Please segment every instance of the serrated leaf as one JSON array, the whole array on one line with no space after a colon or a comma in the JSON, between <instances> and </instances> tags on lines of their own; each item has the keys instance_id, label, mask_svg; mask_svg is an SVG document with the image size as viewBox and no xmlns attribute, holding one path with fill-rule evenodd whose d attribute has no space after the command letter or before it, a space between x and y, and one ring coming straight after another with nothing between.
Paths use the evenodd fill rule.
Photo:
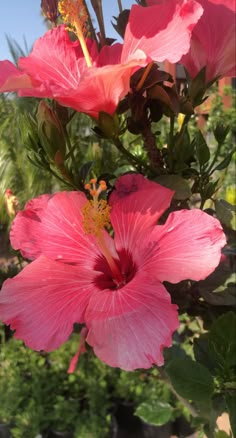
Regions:
<instances>
[{"instance_id":1,"label":"serrated leaf","mask_svg":"<svg viewBox=\"0 0 236 438\"><path fill-rule=\"evenodd\" d=\"M166 424L171 418L172 417L173 409L171 405L165 402L159 401L152 401L148 402L144 402L138 406L135 412L135 416L136 415L139 417L144 421L149 424L160 426Z\"/></svg>"},{"instance_id":2,"label":"serrated leaf","mask_svg":"<svg viewBox=\"0 0 236 438\"><path fill-rule=\"evenodd\" d=\"M210 399L214 389L213 379L210 373L207 368L189 358L187 359L177 359L172 361L166 368L166 372L170 379L173 386L180 396L187 399L198 402L204 402Z\"/></svg>"},{"instance_id":3,"label":"serrated leaf","mask_svg":"<svg viewBox=\"0 0 236 438\"><path fill-rule=\"evenodd\" d=\"M173 198L179 200L184 200L190 197L191 195L191 190L187 181L183 178L178 175L162 175L155 178L155 181L159 184L172 190L175 191Z\"/></svg>"}]
</instances>

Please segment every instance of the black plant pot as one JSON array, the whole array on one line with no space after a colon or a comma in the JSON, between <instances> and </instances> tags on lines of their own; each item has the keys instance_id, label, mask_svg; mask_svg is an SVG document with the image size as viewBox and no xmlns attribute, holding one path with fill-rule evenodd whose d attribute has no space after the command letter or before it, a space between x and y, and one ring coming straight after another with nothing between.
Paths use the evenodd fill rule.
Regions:
<instances>
[{"instance_id":1,"label":"black plant pot","mask_svg":"<svg viewBox=\"0 0 236 438\"><path fill-rule=\"evenodd\" d=\"M62 432L51 429L47 432L47 433L44 438L74 438L72 433L70 432Z\"/></svg>"},{"instance_id":2,"label":"black plant pot","mask_svg":"<svg viewBox=\"0 0 236 438\"><path fill-rule=\"evenodd\" d=\"M184 417L180 417L173 422L170 422L162 426L155 426L148 424L144 422L138 417L134 415L134 408L132 404L121 403L117 407L113 420L113 425L112 438L169 438L173 435L183 438L190 436L194 431Z\"/></svg>"},{"instance_id":3,"label":"black plant pot","mask_svg":"<svg viewBox=\"0 0 236 438\"><path fill-rule=\"evenodd\" d=\"M0 424L0 438L12 438L12 436L10 430L8 426L4 424Z\"/></svg>"}]
</instances>

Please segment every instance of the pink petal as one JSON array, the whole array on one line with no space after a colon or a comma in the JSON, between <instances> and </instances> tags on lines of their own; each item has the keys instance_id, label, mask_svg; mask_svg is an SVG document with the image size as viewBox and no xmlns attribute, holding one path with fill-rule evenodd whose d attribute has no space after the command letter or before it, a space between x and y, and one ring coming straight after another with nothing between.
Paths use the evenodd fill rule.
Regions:
<instances>
[{"instance_id":1,"label":"pink petal","mask_svg":"<svg viewBox=\"0 0 236 438\"><path fill-rule=\"evenodd\" d=\"M83 208L88 201L83 192L58 192L49 201L43 215L40 227L41 235L41 250L43 254L52 259L88 267L94 270L94 265L96 261L102 254L97 242L96 237L91 234L86 234L84 229L83 222L84 218L83 213ZM104 236L110 249L111 253L115 252L113 240L105 231Z\"/></svg>"},{"instance_id":2,"label":"pink petal","mask_svg":"<svg viewBox=\"0 0 236 438\"><path fill-rule=\"evenodd\" d=\"M19 67L30 75L33 80L41 84L41 92L43 88L46 93L53 95L54 97L63 95L68 90L76 90L82 73L87 70L87 66L81 50L80 43L77 41L73 43L70 39L68 33L63 25L49 31L35 42L32 53L28 57L19 59ZM98 53L95 49L95 43L89 42L90 48L93 57L97 57Z\"/></svg>"},{"instance_id":3,"label":"pink petal","mask_svg":"<svg viewBox=\"0 0 236 438\"><path fill-rule=\"evenodd\" d=\"M153 5L145 8L137 5L133 5L131 11L124 39L124 46L122 54L122 62L124 62L132 56L139 50L143 51L150 59L160 62L167 60L173 63L179 61L182 55L188 52L190 44L191 31L193 27L197 22L202 14L202 9L200 5L193 0L185 1L167 0L169 1L161 1L152 2Z\"/></svg>"},{"instance_id":4,"label":"pink petal","mask_svg":"<svg viewBox=\"0 0 236 438\"><path fill-rule=\"evenodd\" d=\"M223 5L229 9L230 9L235 12L236 8L236 4L235 0L210 0L210 2L215 4L218 5L220 4Z\"/></svg>"},{"instance_id":5,"label":"pink petal","mask_svg":"<svg viewBox=\"0 0 236 438\"><path fill-rule=\"evenodd\" d=\"M57 348L68 339L72 331L74 322L83 323L85 310L91 294L97 290L93 284L93 273L83 268L79 268L52 261L42 256L23 269L15 278L9 279L4 283L0 293L0 319L6 324L11 324L11 329L16 330L15 337L21 339L32 349L50 351Z\"/></svg>"},{"instance_id":6,"label":"pink petal","mask_svg":"<svg viewBox=\"0 0 236 438\"><path fill-rule=\"evenodd\" d=\"M139 245L146 237L148 230L155 225L162 214L169 206L174 192L154 182L148 180L141 175L137 174L128 174L119 178L115 185L116 190L111 194L109 202L112 207L111 214L111 221L114 229L115 237L114 237L116 249L118 250L126 249L134 256L135 252L139 253Z\"/></svg>"},{"instance_id":7,"label":"pink petal","mask_svg":"<svg viewBox=\"0 0 236 438\"><path fill-rule=\"evenodd\" d=\"M221 1L198 0L205 10L201 18L193 30L190 49L188 53L181 59L181 64L182 62L193 79L201 69L206 66L206 81L209 81L218 76L233 76L236 74L235 67L236 63L235 44L236 23L235 8L230 1L226 3Z\"/></svg>"},{"instance_id":8,"label":"pink petal","mask_svg":"<svg viewBox=\"0 0 236 438\"><path fill-rule=\"evenodd\" d=\"M20 89L31 89L32 87L31 81L28 75L24 73L17 69L17 68L14 64L9 61L5 60L6 61L0 61L0 92L18 91Z\"/></svg>"},{"instance_id":9,"label":"pink petal","mask_svg":"<svg viewBox=\"0 0 236 438\"><path fill-rule=\"evenodd\" d=\"M130 283L126 284L122 289L118 289L114 291L108 290L104 290L93 296L90 301L85 317L89 332L86 340L94 349L95 354L103 361L109 365L115 367L119 367L128 371L138 368L150 368L154 363L160 366L163 364L163 357L162 352L164 347L169 347L172 342L171 336L173 332L178 326L177 306L171 304L170 297L163 285L153 282L151 277L146 275L139 271Z\"/></svg>"},{"instance_id":10,"label":"pink petal","mask_svg":"<svg viewBox=\"0 0 236 438\"><path fill-rule=\"evenodd\" d=\"M199 210L182 210L170 214L164 226L159 226L155 228L149 237L150 248L147 243L146 251L146 255L143 255L143 264L142 269L150 275L155 277L160 281L168 281L173 283L177 283L185 279L189 279L198 281L204 279L211 274L220 262L221 254L221 248L225 245L226 241L220 222L216 219Z\"/></svg>"},{"instance_id":11,"label":"pink petal","mask_svg":"<svg viewBox=\"0 0 236 438\"><path fill-rule=\"evenodd\" d=\"M26 205L24 210L19 212L13 222L11 228L10 235L10 239L12 247L16 250L20 250L23 257L24 257L30 260L33 260L38 257L41 253L41 243L42 239L41 232L41 218L49 200L52 195L42 195L38 197L29 201Z\"/></svg>"},{"instance_id":12,"label":"pink petal","mask_svg":"<svg viewBox=\"0 0 236 438\"><path fill-rule=\"evenodd\" d=\"M144 64L144 59L136 59L125 64L109 65L97 68L93 67L87 70L82 76L79 84L77 90L68 90L67 94L58 97L57 99L62 105L69 106L80 112L83 112L97 119L100 111L102 111L112 115L115 111L119 102L130 90L130 78L134 72Z\"/></svg>"},{"instance_id":13,"label":"pink petal","mask_svg":"<svg viewBox=\"0 0 236 438\"><path fill-rule=\"evenodd\" d=\"M0 64L0 73L2 77L0 81L0 91L18 91L19 96L24 96L47 97L56 99L76 91L82 74L88 68L85 61L79 42L72 42L64 26L62 25L49 31L35 42L33 50L29 56L24 58L20 58L18 62L20 71L7 60ZM92 59L95 63L98 56L95 42L91 40L87 40L88 48Z\"/></svg>"}]
</instances>

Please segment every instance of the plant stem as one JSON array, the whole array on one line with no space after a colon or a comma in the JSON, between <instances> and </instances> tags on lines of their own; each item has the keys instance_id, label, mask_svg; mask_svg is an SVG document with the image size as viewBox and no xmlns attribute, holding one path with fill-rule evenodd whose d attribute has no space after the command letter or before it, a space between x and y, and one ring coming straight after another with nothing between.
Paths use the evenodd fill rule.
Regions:
<instances>
[{"instance_id":1,"label":"plant stem","mask_svg":"<svg viewBox=\"0 0 236 438\"><path fill-rule=\"evenodd\" d=\"M119 13L122 13L123 9L122 7L122 3L121 0L117 0L118 2Z\"/></svg>"},{"instance_id":2,"label":"plant stem","mask_svg":"<svg viewBox=\"0 0 236 438\"><path fill-rule=\"evenodd\" d=\"M70 139L66 128L64 128L64 133L66 141L69 151L69 155L71 158L72 162L74 166L74 170L76 171L76 167L77 165L74 153L73 147L72 147Z\"/></svg>"},{"instance_id":3,"label":"plant stem","mask_svg":"<svg viewBox=\"0 0 236 438\"><path fill-rule=\"evenodd\" d=\"M137 166L139 171L141 167L142 168L146 165L137 157L136 157L127 150L123 145L119 138L112 139L114 144L117 148L128 160L132 162L132 163L136 168Z\"/></svg>"},{"instance_id":4,"label":"plant stem","mask_svg":"<svg viewBox=\"0 0 236 438\"><path fill-rule=\"evenodd\" d=\"M169 138L168 145L169 157L169 161L170 173L172 173L174 169L173 170L174 164L173 154L174 144L174 128L175 116L171 116L170 119L170 125Z\"/></svg>"},{"instance_id":5,"label":"plant stem","mask_svg":"<svg viewBox=\"0 0 236 438\"><path fill-rule=\"evenodd\" d=\"M213 158L212 162L207 170L208 175L210 176L214 171L215 170L212 170L216 162L219 155L221 149L222 143L218 143L214 158Z\"/></svg>"},{"instance_id":6,"label":"plant stem","mask_svg":"<svg viewBox=\"0 0 236 438\"><path fill-rule=\"evenodd\" d=\"M89 28L91 32L92 39L93 39L96 43L98 47L98 43L96 35L92 21L90 13L88 8L87 5L86 1L84 1L84 6L86 10L88 18Z\"/></svg>"},{"instance_id":7,"label":"plant stem","mask_svg":"<svg viewBox=\"0 0 236 438\"><path fill-rule=\"evenodd\" d=\"M154 171L156 175L160 174L161 172L162 157L161 156L160 150L157 148L155 135L153 133L149 124L145 127L145 128L142 133L143 140L144 142L144 146L147 152L151 167Z\"/></svg>"},{"instance_id":8,"label":"plant stem","mask_svg":"<svg viewBox=\"0 0 236 438\"><path fill-rule=\"evenodd\" d=\"M198 414L195 408L185 399L179 395L175 389L172 384L169 380L165 372L159 368L158 367L158 371L160 375L160 376L165 382L167 384L171 391L184 407L187 408L191 415L195 418L199 415Z\"/></svg>"}]
</instances>

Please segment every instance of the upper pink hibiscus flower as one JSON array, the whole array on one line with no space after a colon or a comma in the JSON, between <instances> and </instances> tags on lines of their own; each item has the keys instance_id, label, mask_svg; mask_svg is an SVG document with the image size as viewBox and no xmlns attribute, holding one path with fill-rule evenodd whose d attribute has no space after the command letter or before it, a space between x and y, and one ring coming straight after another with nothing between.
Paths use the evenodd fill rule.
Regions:
<instances>
[{"instance_id":1,"label":"upper pink hibiscus flower","mask_svg":"<svg viewBox=\"0 0 236 438\"><path fill-rule=\"evenodd\" d=\"M185 66L189 74L194 78L201 69L206 66L206 82L210 81L217 77L236 76L236 44L235 46L236 31L235 0L198 0L204 9L204 13L194 28L192 33L191 44L189 52L183 56L180 62Z\"/></svg>"},{"instance_id":2,"label":"upper pink hibiscus flower","mask_svg":"<svg viewBox=\"0 0 236 438\"><path fill-rule=\"evenodd\" d=\"M123 45L118 43L110 47L106 45L99 53L95 43L87 39L88 58L90 58L90 66L88 67L79 41L71 42L64 25L49 31L35 43L32 53L28 57L19 59L18 68L8 61L0 61L0 92L11 91L17 91L20 96L29 96L55 98L60 104L68 106L97 118L100 111L104 111L110 114L114 113L118 103L128 92L130 88L130 77L138 68L147 64L150 60L159 61L168 60L172 62L178 61L189 48L192 28L202 14L202 7L193 0L188 1L189 7L186 7L186 1L177 2L173 0L169 0L164 11L162 5L146 8L137 5L132 7ZM140 22L140 13L142 18Z\"/></svg>"},{"instance_id":3,"label":"upper pink hibiscus flower","mask_svg":"<svg viewBox=\"0 0 236 438\"><path fill-rule=\"evenodd\" d=\"M19 213L13 223L11 241L14 248L19 248L24 256L34 260L15 277L5 282L0 293L0 318L16 330L16 337L22 339L32 349L49 351L55 349L68 339L76 322L85 324L88 330L86 341L92 346L96 355L110 366L131 370L138 368L149 368L154 364L163 365L163 348L172 345L171 335L178 327L177 305L171 304L170 296L162 284L164 280L175 283L185 279L201 280L210 274L220 262L221 249L225 244L225 238L219 221L199 210L184 210L171 213L164 225L156 225L157 221L170 204L173 192L137 174L130 174L119 178L109 200L109 205L97 198L104 186L102 182L98 190L91 190L95 200L89 202L82 192L63 192L52 195L44 195L29 202L23 211ZM109 219L115 233L113 239L104 228L108 223Z\"/></svg>"}]
</instances>

